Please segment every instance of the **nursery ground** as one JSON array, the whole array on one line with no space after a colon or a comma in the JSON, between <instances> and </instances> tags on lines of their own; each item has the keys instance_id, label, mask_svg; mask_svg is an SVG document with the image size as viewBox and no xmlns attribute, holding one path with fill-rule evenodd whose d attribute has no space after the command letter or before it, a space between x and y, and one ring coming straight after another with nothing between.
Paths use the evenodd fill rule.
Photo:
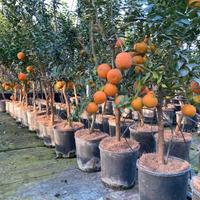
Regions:
<instances>
[{"instance_id":1,"label":"nursery ground","mask_svg":"<svg viewBox=\"0 0 200 200\"><path fill-rule=\"evenodd\" d=\"M27 128L23 128L17 124L10 116L4 113L0 113L0 200L55 200L59 199L68 200L127 200L138 200L138 189L137 185L132 189L124 191L117 191L104 187L100 180L100 173L84 173L77 169L76 159L55 159L54 149L48 148L43 145L43 141L37 138L35 134L28 131ZM196 172L198 168L198 160L196 146L200 141L199 137L195 136L191 153L193 168Z\"/></svg>"}]
</instances>

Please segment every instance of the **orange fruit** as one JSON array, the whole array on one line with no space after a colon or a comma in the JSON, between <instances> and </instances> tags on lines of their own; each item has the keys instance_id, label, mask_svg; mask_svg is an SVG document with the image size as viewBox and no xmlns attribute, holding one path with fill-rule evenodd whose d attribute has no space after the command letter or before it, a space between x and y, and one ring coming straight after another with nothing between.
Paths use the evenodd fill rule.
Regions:
<instances>
[{"instance_id":1,"label":"orange fruit","mask_svg":"<svg viewBox=\"0 0 200 200\"><path fill-rule=\"evenodd\" d=\"M26 79L26 74L25 74L21 72L18 74L18 79L21 81L25 81Z\"/></svg>"},{"instance_id":2,"label":"orange fruit","mask_svg":"<svg viewBox=\"0 0 200 200\"><path fill-rule=\"evenodd\" d=\"M19 60L23 60L25 57L24 53L23 52L19 52L17 55L17 57Z\"/></svg>"},{"instance_id":3,"label":"orange fruit","mask_svg":"<svg viewBox=\"0 0 200 200\"><path fill-rule=\"evenodd\" d=\"M144 72L144 68L141 66L135 66L134 70L136 74Z\"/></svg>"},{"instance_id":4,"label":"orange fruit","mask_svg":"<svg viewBox=\"0 0 200 200\"><path fill-rule=\"evenodd\" d=\"M97 91L93 96L94 102L97 104L101 104L105 102L107 97L106 96L105 92L101 91Z\"/></svg>"},{"instance_id":5,"label":"orange fruit","mask_svg":"<svg viewBox=\"0 0 200 200\"><path fill-rule=\"evenodd\" d=\"M119 38L119 40L118 38L115 44L115 48L120 48L124 45L124 41L123 40Z\"/></svg>"},{"instance_id":6,"label":"orange fruit","mask_svg":"<svg viewBox=\"0 0 200 200\"><path fill-rule=\"evenodd\" d=\"M186 104L181 107L181 111L183 114L184 115L190 117L192 117L196 115L196 109L193 105L189 104Z\"/></svg>"},{"instance_id":7,"label":"orange fruit","mask_svg":"<svg viewBox=\"0 0 200 200\"><path fill-rule=\"evenodd\" d=\"M26 70L28 73L32 73L33 71L33 67L32 66L28 66L27 68L26 66Z\"/></svg>"},{"instance_id":8,"label":"orange fruit","mask_svg":"<svg viewBox=\"0 0 200 200\"><path fill-rule=\"evenodd\" d=\"M200 85L195 81L191 81L190 86L192 92L196 94L200 94Z\"/></svg>"},{"instance_id":9,"label":"orange fruit","mask_svg":"<svg viewBox=\"0 0 200 200\"><path fill-rule=\"evenodd\" d=\"M189 6L191 7L195 7L200 8L200 0L189 0L188 3Z\"/></svg>"},{"instance_id":10,"label":"orange fruit","mask_svg":"<svg viewBox=\"0 0 200 200\"><path fill-rule=\"evenodd\" d=\"M5 91L7 91L11 89L10 85L5 85L4 88Z\"/></svg>"},{"instance_id":11,"label":"orange fruit","mask_svg":"<svg viewBox=\"0 0 200 200\"><path fill-rule=\"evenodd\" d=\"M146 53L148 45L147 47L147 44L144 42L138 42L140 43L136 43L133 48L136 52L143 54Z\"/></svg>"},{"instance_id":12,"label":"orange fruit","mask_svg":"<svg viewBox=\"0 0 200 200\"><path fill-rule=\"evenodd\" d=\"M125 98L125 96L124 95L120 95L116 97L115 100L115 105L119 105L119 104L124 102Z\"/></svg>"},{"instance_id":13,"label":"orange fruit","mask_svg":"<svg viewBox=\"0 0 200 200\"><path fill-rule=\"evenodd\" d=\"M104 63L104 64L99 65L97 68L97 72L99 77L102 78L107 78L107 74L111 69L111 67L107 64Z\"/></svg>"},{"instance_id":14,"label":"orange fruit","mask_svg":"<svg viewBox=\"0 0 200 200\"><path fill-rule=\"evenodd\" d=\"M153 107L157 106L158 102L158 100L154 95L150 93L151 94L147 94L143 97L142 101L143 105L149 108L153 108Z\"/></svg>"},{"instance_id":15,"label":"orange fruit","mask_svg":"<svg viewBox=\"0 0 200 200\"><path fill-rule=\"evenodd\" d=\"M87 105L86 110L87 112L91 114L93 114L97 112L98 111L98 107L96 103L92 102L91 102Z\"/></svg>"},{"instance_id":16,"label":"orange fruit","mask_svg":"<svg viewBox=\"0 0 200 200\"><path fill-rule=\"evenodd\" d=\"M137 111L140 111L143 107L142 98L140 97L138 97L132 101L131 104L132 108Z\"/></svg>"},{"instance_id":17,"label":"orange fruit","mask_svg":"<svg viewBox=\"0 0 200 200\"><path fill-rule=\"evenodd\" d=\"M145 62L143 57L139 55L137 55L132 58L133 64L137 65L140 64L144 64L144 62Z\"/></svg>"},{"instance_id":18,"label":"orange fruit","mask_svg":"<svg viewBox=\"0 0 200 200\"><path fill-rule=\"evenodd\" d=\"M111 69L107 74L107 78L108 82L114 84L118 84L122 79L122 75L120 70L118 69Z\"/></svg>"},{"instance_id":19,"label":"orange fruit","mask_svg":"<svg viewBox=\"0 0 200 200\"><path fill-rule=\"evenodd\" d=\"M63 88L65 84L65 82L63 81L57 81L55 85L55 89L59 90Z\"/></svg>"},{"instance_id":20,"label":"orange fruit","mask_svg":"<svg viewBox=\"0 0 200 200\"><path fill-rule=\"evenodd\" d=\"M122 70L129 69L132 65L132 58L130 54L131 53L126 52L123 52L119 53L116 57L115 61L116 67Z\"/></svg>"},{"instance_id":21,"label":"orange fruit","mask_svg":"<svg viewBox=\"0 0 200 200\"><path fill-rule=\"evenodd\" d=\"M117 89L116 85L109 83L107 83L104 87L104 91L107 96L115 96L118 92L118 87Z\"/></svg>"}]
</instances>

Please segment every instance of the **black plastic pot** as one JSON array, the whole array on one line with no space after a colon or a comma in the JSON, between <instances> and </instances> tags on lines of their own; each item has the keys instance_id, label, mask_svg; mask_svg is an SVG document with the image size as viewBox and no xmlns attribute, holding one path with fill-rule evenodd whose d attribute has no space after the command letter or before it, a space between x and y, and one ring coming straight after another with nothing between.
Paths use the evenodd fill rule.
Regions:
<instances>
[{"instance_id":1,"label":"black plastic pot","mask_svg":"<svg viewBox=\"0 0 200 200\"><path fill-rule=\"evenodd\" d=\"M199 178L199 177L196 176L192 178L194 179L191 180L191 185L190 183L192 191L192 200L200 200L200 192L196 190L193 184L193 180L196 178L200 179Z\"/></svg>"},{"instance_id":2,"label":"black plastic pot","mask_svg":"<svg viewBox=\"0 0 200 200\"><path fill-rule=\"evenodd\" d=\"M113 101L109 101L109 99L106 103L104 114L108 115L112 115L113 113Z\"/></svg>"},{"instance_id":3,"label":"black plastic pot","mask_svg":"<svg viewBox=\"0 0 200 200\"><path fill-rule=\"evenodd\" d=\"M57 155L61 154L69 158L74 157L75 157L76 153L75 139L74 136L75 132L80 129L84 127L84 126L81 122L80 125L78 128L74 128L60 129L59 128L56 124L54 127L54 131L55 147L55 151Z\"/></svg>"},{"instance_id":4,"label":"black plastic pot","mask_svg":"<svg viewBox=\"0 0 200 200\"><path fill-rule=\"evenodd\" d=\"M123 137L128 138L130 138L130 130L126 128L129 126L134 122L131 120L126 119L126 120L119 122L121 123L120 128L121 126L121 131L123 135ZM116 128L115 119L113 118L114 119L110 119L109 122L109 132L111 137L115 136L116 132L115 134ZM125 129L126 131L124 134Z\"/></svg>"},{"instance_id":5,"label":"black plastic pot","mask_svg":"<svg viewBox=\"0 0 200 200\"><path fill-rule=\"evenodd\" d=\"M95 172L100 171L101 166L100 161L100 155L99 144L101 140L108 136L108 135L102 132L102 137L100 137L97 139L87 140L80 137L78 137L78 132L83 131L81 130L80 130L75 133L75 135L76 151L78 167L83 171L88 172ZM88 132L90 131L87 128Z\"/></svg>"},{"instance_id":6,"label":"black plastic pot","mask_svg":"<svg viewBox=\"0 0 200 200\"><path fill-rule=\"evenodd\" d=\"M172 156L180 158L184 160L188 161L190 160L189 155L191 143L191 141L185 141L187 142L181 141L176 141L176 140L171 142L171 146L169 151L169 155ZM166 142L168 143L165 143L165 154L166 154L169 147L170 142Z\"/></svg>"},{"instance_id":7,"label":"black plastic pot","mask_svg":"<svg viewBox=\"0 0 200 200\"><path fill-rule=\"evenodd\" d=\"M4 100L0 100L0 112L6 112L6 101Z\"/></svg>"},{"instance_id":8,"label":"black plastic pot","mask_svg":"<svg viewBox=\"0 0 200 200\"><path fill-rule=\"evenodd\" d=\"M164 117L164 126L170 126L176 123L176 119L175 110L173 109L164 109L163 115Z\"/></svg>"},{"instance_id":9,"label":"black plastic pot","mask_svg":"<svg viewBox=\"0 0 200 200\"><path fill-rule=\"evenodd\" d=\"M158 132L157 131L153 129L149 129L149 131L136 131L138 130L134 129L134 126L132 126L129 128L130 132L130 138L139 142L140 146L139 152L139 156L140 156L144 153L151 153L155 152L156 148L156 143L154 135Z\"/></svg>"},{"instance_id":10,"label":"black plastic pot","mask_svg":"<svg viewBox=\"0 0 200 200\"><path fill-rule=\"evenodd\" d=\"M190 168L184 171L183 171L176 173L161 173L149 170L140 166L140 162L138 160L137 165L138 169L139 189L140 200L186 200L187 195L187 191L188 179ZM175 158L173 159L177 159L179 158Z\"/></svg>"},{"instance_id":11,"label":"black plastic pot","mask_svg":"<svg viewBox=\"0 0 200 200\"><path fill-rule=\"evenodd\" d=\"M127 152L123 152L117 153L119 152L114 152L103 149L101 144L106 140L110 138L111 137L108 137L101 141L100 145L99 146L100 150L101 162L101 179L103 183L107 186L112 188L123 189L127 189L133 187L134 183L135 183L136 173L136 161L137 161L139 145L138 144L138 148L133 151L131 150Z\"/></svg>"},{"instance_id":12,"label":"black plastic pot","mask_svg":"<svg viewBox=\"0 0 200 200\"><path fill-rule=\"evenodd\" d=\"M171 142L171 138L170 140L165 138L165 144L164 148L165 154L166 155L169 150L169 155L175 157L185 160L189 162L190 158L189 157L190 149L192 140L189 140L184 141L182 137L180 136L182 138L176 139L176 137L175 136ZM158 136L156 133L155 138L157 142L157 138ZM190 134L188 133L183 133L186 134ZM191 138L192 139L192 135Z\"/></svg>"},{"instance_id":13,"label":"black plastic pot","mask_svg":"<svg viewBox=\"0 0 200 200\"><path fill-rule=\"evenodd\" d=\"M144 118L144 122L147 123L156 123L156 119L157 121L156 117L156 113L155 109L149 109L143 108L145 109L142 109L143 116Z\"/></svg>"},{"instance_id":14,"label":"black plastic pot","mask_svg":"<svg viewBox=\"0 0 200 200\"><path fill-rule=\"evenodd\" d=\"M87 113L83 112L85 113L82 113L81 117L80 115L80 120L82 124L83 122L84 128L89 128L89 123Z\"/></svg>"}]
</instances>

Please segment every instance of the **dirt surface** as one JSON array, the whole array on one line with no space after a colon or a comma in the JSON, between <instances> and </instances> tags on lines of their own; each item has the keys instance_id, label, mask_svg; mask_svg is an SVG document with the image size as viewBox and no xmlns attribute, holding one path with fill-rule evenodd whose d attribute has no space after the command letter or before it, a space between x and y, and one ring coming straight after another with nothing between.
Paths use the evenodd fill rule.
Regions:
<instances>
[{"instance_id":1,"label":"dirt surface","mask_svg":"<svg viewBox=\"0 0 200 200\"><path fill-rule=\"evenodd\" d=\"M197 176L193 178L192 183L193 186L195 190L198 190L196 191L200 192L200 176Z\"/></svg>"},{"instance_id":2,"label":"dirt surface","mask_svg":"<svg viewBox=\"0 0 200 200\"><path fill-rule=\"evenodd\" d=\"M136 132L137 133L154 133L158 132L158 126L155 125L145 124L142 126L141 127L138 123L136 126L131 126L132 131Z\"/></svg>"},{"instance_id":3,"label":"dirt surface","mask_svg":"<svg viewBox=\"0 0 200 200\"><path fill-rule=\"evenodd\" d=\"M107 137L109 138L105 138L100 144L100 147L105 150L114 152L118 153L129 152L131 152L133 149L134 151L139 148L139 143L133 140L122 138L121 139L119 142L116 137Z\"/></svg>"},{"instance_id":4,"label":"dirt surface","mask_svg":"<svg viewBox=\"0 0 200 200\"><path fill-rule=\"evenodd\" d=\"M186 141L191 141L192 139L192 135L191 133L183 132L184 138L183 137L181 133L180 132L177 134L171 134L173 133L169 130L166 130L164 133L164 137L166 142L171 141L172 139L172 135L173 137L173 141L184 142L184 141L188 142Z\"/></svg>"},{"instance_id":5,"label":"dirt surface","mask_svg":"<svg viewBox=\"0 0 200 200\"><path fill-rule=\"evenodd\" d=\"M67 123L67 121L63 121L62 123L55 124L57 125L53 128L57 129L57 130L62 132L67 131L77 130L81 128L83 128L84 125L82 123L78 122L72 122L72 126L70 127Z\"/></svg>"},{"instance_id":6,"label":"dirt surface","mask_svg":"<svg viewBox=\"0 0 200 200\"><path fill-rule=\"evenodd\" d=\"M141 167L148 170L155 172L171 174L184 171L185 170L189 168L191 166L188 163L188 162L176 159L170 158L168 159L168 163L166 164L160 164L157 158L157 155L155 154L149 153L151 154L143 154L139 162Z\"/></svg>"},{"instance_id":7,"label":"dirt surface","mask_svg":"<svg viewBox=\"0 0 200 200\"><path fill-rule=\"evenodd\" d=\"M78 130L75 134L75 137L78 138L80 138L84 140L91 141L96 141L101 140L109 135L107 135L107 134L97 130L94 130L91 134L89 129L80 129L82 130Z\"/></svg>"}]
</instances>

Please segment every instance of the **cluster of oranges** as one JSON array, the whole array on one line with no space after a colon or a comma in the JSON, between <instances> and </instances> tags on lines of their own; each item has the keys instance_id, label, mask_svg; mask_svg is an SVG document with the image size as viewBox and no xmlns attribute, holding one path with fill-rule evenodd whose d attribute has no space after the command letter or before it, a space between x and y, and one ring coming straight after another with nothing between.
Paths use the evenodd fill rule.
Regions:
<instances>
[{"instance_id":1,"label":"cluster of oranges","mask_svg":"<svg viewBox=\"0 0 200 200\"><path fill-rule=\"evenodd\" d=\"M27 80L27 75L24 73L20 72L18 75L18 79L23 82ZM26 55L22 52L18 52L17 54L17 58L21 61L24 60L25 56ZM32 73L34 72L34 68L31 66L27 66L26 68L26 72L31 74Z\"/></svg>"},{"instance_id":2,"label":"cluster of oranges","mask_svg":"<svg viewBox=\"0 0 200 200\"><path fill-rule=\"evenodd\" d=\"M98 104L101 104L106 102L107 96L114 97L116 97L115 100L115 104L118 105L122 102L123 102L125 97L121 95L117 96L118 94L118 89L117 85L119 84L123 77L122 75L122 71L130 69L134 64L135 68L138 65L144 64L145 60L144 58L146 51L147 53L148 46L145 40L144 42L136 43L134 46L134 52L126 52L124 51L118 54L117 55L115 59L115 64L116 68L112 68L107 64L106 63L102 64L97 67L97 73L99 78L105 79L108 81L107 82L104 86L102 91L98 91L94 94L93 98L93 102L91 102L88 104L86 109L88 113L92 114L97 112L98 110ZM131 105L133 109L138 111L142 109L144 105L145 106L151 108L155 107L158 103L158 101L153 92L149 91L146 87L142 89L146 91L146 94L143 98L139 97L135 98L131 103ZM124 44L123 40L119 39L118 39L115 45L116 49L120 47Z\"/></svg>"}]
</instances>

